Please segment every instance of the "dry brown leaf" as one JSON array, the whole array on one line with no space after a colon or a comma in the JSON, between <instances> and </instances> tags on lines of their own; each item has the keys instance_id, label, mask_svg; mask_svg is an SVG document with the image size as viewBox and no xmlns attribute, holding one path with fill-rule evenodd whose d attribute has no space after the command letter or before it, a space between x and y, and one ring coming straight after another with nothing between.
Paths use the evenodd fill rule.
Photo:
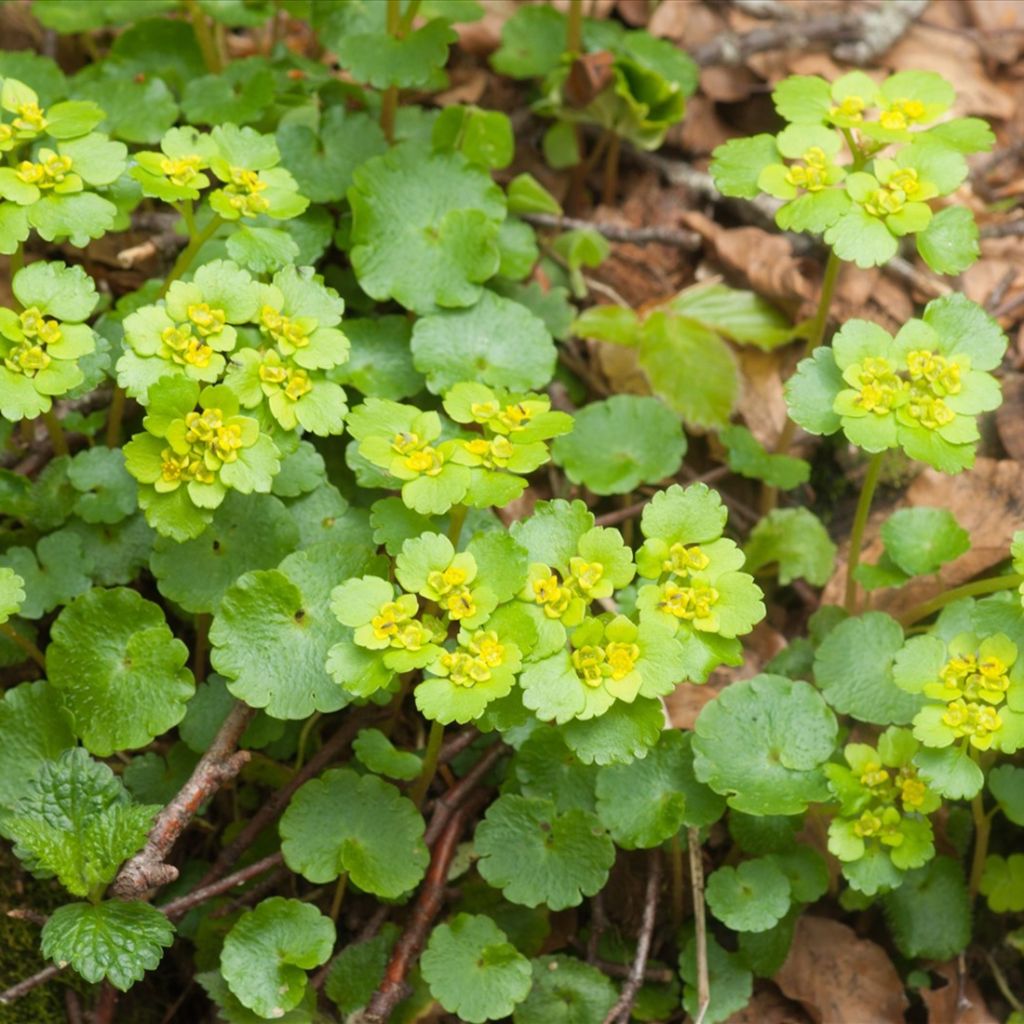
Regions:
<instances>
[{"instance_id":1,"label":"dry brown leaf","mask_svg":"<svg viewBox=\"0 0 1024 1024\"><path fill-rule=\"evenodd\" d=\"M787 419L787 409L784 397L781 369L783 354L778 352L763 352L757 349L744 347L739 349L738 356L741 373L741 392L737 407L750 431L761 444L771 451Z\"/></svg>"},{"instance_id":2,"label":"dry brown leaf","mask_svg":"<svg viewBox=\"0 0 1024 1024\"><path fill-rule=\"evenodd\" d=\"M762 87L758 77L746 68L711 66L702 69L700 75L700 86L702 94L717 102L737 102L743 100ZM688 111L688 117L692 117L692 107Z\"/></svg>"},{"instance_id":3,"label":"dry brown leaf","mask_svg":"<svg viewBox=\"0 0 1024 1024\"><path fill-rule=\"evenodd\" d=\"M1003 403L996 412L996 421L1000 440L1010 456L1017 460L1024 461L1024 374L1016 373L1008 373L1003 377L1002 386Z\"/></svg>"},{"instance_id":4,"label":"dry brown leaf","mask_svg":"<svg viewBox=\"0 0 1024 1024\"><path fill-rule=\"evenodd\" d=\"M898 505L874 513L869 520L861 562L876 562L882 551L880 526L896 507L938 507L948 509L971 537L971 549L961 557L943 566L937 577L918 578L899 589L878 591L871 595L873 607L895 615L946 590L966 582L1007 558L1012 535L1024 521L1024 466L1012 460L978 458L973 468L954 477L927 468L915 479ZM840 551L837 571L822 592L822 603L840 603L845 585L846 550L844 546Z\"/></svg>"},{"instance_id":5,"label":"dry brown leaf","mask_svg":"<svg viewBox=\"0 0 1024 1024\"><path fill-rule=\"evenodd\" d=\"M947 983L940 988L929 990L921 990L921 997L927 1008L929 1024L949 1024L954 1021L958 1024L999 1024L998 1020L988 1009L973 979L968 976L964 980L962 994L966 1005L957 1006L957 1000L960 987L957 976L957 967L955 961L934 966L932 970L942 976Z\"/></svg>"},{"instance_id":6,"label":"dry brown leaf","mask_svg":"<svg viewBox=\"0 0 1024 1024\"><path fill-rule=\"evenodd\" d=\"M645 27L653 12L653 5L647 0L616 0L616 10L624 21L632 27Z\"/></svg>"},{"instance_id":7,"label":"dry brown leaf","mask_svg":"<svg viewBox=\"0 0 1024 1024\"><path fill-rule=\"evenodd\" d=\"M716 148L735 136L735 131L722 120L713 101L699 93L687 101L686 115L682 121L670 128L666 141L668 145L676 147L695 156L706 156Z\"/></svg>"},{"instance_id":8,"label":"dry brown leaf","mask_svg":"<svg viewBox=\"0 0 1024 1024\"><path fill-rule=\"evenodd\" d=\"M793 940L787 959L773 979L785 995L801 1004L817 1024L902 1024L908 1003L900 977L885 951L875 943L858 937L852 929L834 920L804 914L797 921Z\"/></svg>"},{"instance_id":9,"label":"dry brown leaf","mask_svg":"<svg viewBox=\"0 0 1024 1024\"><path fill-rule=\"evenodd\" d=\"M687 3L675 1L660 3L652 15L646 30L656 37L672 39L688 52L692 52L698 46L711 40L726 28L724 18L707 4Z\"/></svg>"},{"instance_id":10,"label":"dry brown leaf","mask_svg":"<svg viewBox=\"0 0 1024 1024\"><path fill-rule=\"evenodd\" d=\"M452 86L443 92L436 94L433 101L442 107L458 104L476 104L483 95L488 83L488 73L481 67L474 68L460 68L452 73Z\"/></svg>"},{"instance_id":11,"label":"dry brown leaf","mask_svg":"<svg viewBox=\"0 0 1024 1024\"><path fill-rule=\"evenodd\" d=\"M783 996L773 987L766 987L756 992L746 1007L738 1013L731 1015L724 1024L809 1024L810 1019L800 1007Z\"/></svg>"}]
</instances>

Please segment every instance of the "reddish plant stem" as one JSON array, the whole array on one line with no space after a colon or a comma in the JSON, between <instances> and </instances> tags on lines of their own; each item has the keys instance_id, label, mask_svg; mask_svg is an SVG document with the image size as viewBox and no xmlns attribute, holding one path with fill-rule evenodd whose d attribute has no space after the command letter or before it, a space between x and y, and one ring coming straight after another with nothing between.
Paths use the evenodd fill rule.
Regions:
<instances>
[{"instance_id":1,"label":"reddish plant stem","mask_svg":"<svg viewBox=\"0 0 1024 1024\"><path fill-rule=\"evenodd\" d=\"M372 722L353 715L338 730L283 786L271 794L238 835L221 852L200 882L200 886L206 886L222 877L261 833L270 824L283 812L295 791L305 782L327 767L351 741L359 730Z\"/></svg>"},{"instance_id":2,"label":"reddish plant stem","mask_svg":"<svg viewBox=\"0 0 1024 1024\"><path fill-rule=\"evenodd\" d=\"M137 899L149 889L167 884L178 877L178 869L164 862L175 842L188 825L201 805L223 785L237 775L251 755L246 751L236 751L237 745L256 710L238 702L231 710L210 746L196 766L191 776L171 802L160 812L142 850L123 865L112 886L112 892L118 899Z\"/></svg>"},{"instance_id":3,"label":"reddish plant stem","mask_svg":"<svg viewBox=\"0 0 1024 1024\"><path fill-rule=\"evenodd\" d=\"M460 808L450 819L434 847L430 865L405 929L395 946L382 983L359 1018L359 1024L386 1024L395 1007L407 993L406 976L418 957L430 928L443 906L448 872L462 834L479 801L474 800Z\"/></svg>"},{"instance_id":4,"label":"reddish plant stem","mask_svg":"<svg viewBox=\"0 0 1024 1024\"><path fill-rule=\"evenodd\" d=\"M92 1016L94 1024L112 1024L115 1020L119 993L109 981L104 981L100 989L95 1009Z\"/></svg>"},{"instance_id":5,"label":"reddish plant stem","mask_svg":"<svg viewBox=\"0 0 1024 1024\"><path fill-rule=\"evenodd\" d=\"M498 742L489 748L463 778L435 801L432 817L425 833L425 842L431 846L442 833L453 815L480 783L493 766L508 749L504 743Z\"/></svg>"},{"instance_id":6,"label":"reddish plant stem","mask_svg":"<svg viewBox=\"0 0 1024 1024\"><path fill-rule=\"evenodd\" d=\"M158 908L169 918L173 920L183 916L195 907L242 884L283 863L282 853L278 851L259 860L210 885L202 886Z\"/></svg>"},{"instance_id":7,"label":"reddish plant stem","mask_svg":"<svg viewBox=\"0 0 1024 1024\"><path fill-rule=\"evenodd\" d=\"M644 907L635 956L625 984L617 1001L605 1017L603 1024L628 1024L635 999L645 977L646 965L650 952L657 913L662 874L662 861L660 851L654 848L650 855L650 865L645 890Z\"/></svg>"},{"instance_id":8,"label":"reddish plant stem","mask_svg":"<svg viewBox=\"0 0 1024 1024\"><path fill-rule=\"evenodd\" d=\"M67 1020L67 1024L84 1024L84 1019L81 1001L78 993L73 989L65 987L64 994L65 1012Z\"/></svg>"},{"instance_id":9,"label":"reddish plant stem","mask_svg":"<svg viewBox=\"0 0 1024 1024\"><path fill-rule=\"evenodd\" d=\"M479 731L475 726L470 726L443 743L438 760L440 764L448 763L469 747L480 735Z\"/></svg>"}]
</instances>

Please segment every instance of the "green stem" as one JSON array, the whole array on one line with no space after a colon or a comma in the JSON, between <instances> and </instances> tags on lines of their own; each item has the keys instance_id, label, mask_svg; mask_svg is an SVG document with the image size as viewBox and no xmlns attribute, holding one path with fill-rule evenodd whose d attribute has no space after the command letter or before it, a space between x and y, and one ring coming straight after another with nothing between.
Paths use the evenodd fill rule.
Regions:
<instances>
[{"instance_id":1,"label":"green stem","mask_svg":"<svg viewBox=\"0 0 1024 1024\"><path fill-rule=\"evenodd\" d=\"M56 455L65 455L70 454L65 434L59 420L51 408L41 415Z\"/></svg>"},{"instance_id":2,"label":"green stem","mask_svg":"<svg viewBox=\"0 0 1024 1024\"><path fill-rule=\"evenodd\" d=\"M24 264L24 241L17 246L14 253L9 256L9 273L11 278L23 268Z\"/></svg>"},{"instance_id":3,"label":"green stem","mask_svg":"<svg viewBox=\"0 0 1024 1024\"><path fill-rule=\"evenodd\" d=\"M859 564L864 534L881 467L882 452L872 456L868 464L867 471L862 484L850 537L850 544L848 557L845 596L845 608L848 613L855 614L857 599L857 582L854 575Z\"/></svg>"},{"instance_id":4,"label":"green stem","mask_svg":"<svg viewBox=\"0 0 1024 1024\"><path fill-rule=\"evenodd\" d=\"M408 6L399 23L397 37L404 38L411 28L421 5L421 0L409 0Z\"/></svg>"},{"instance_id":5,"label":"green stem","mask_svg":"<svg viewBox=\"0 0 1024 1024\"><path fill-rule=\"evenodd\" d=\"M903 626L910 626L942 609L947 605L964 598L985 595L1016 588L1024 583L1024 574L1012 573L1004 575L975 581L947 591L937 597L912 607L898 619Z\"/></svg>"},{"instance_id":6,"label":"green stem","mask_svg":"<svg viewBox=\"0 0 1024 1024\"><path fill-rule=\"evenodd\" d=\"M189 16L197 43L208 71L212 74L219 74L223 69L221 57L212 34L206 17L197 0L183 0Z\"/></svg>"},{"instance_id":7,"label":"green stem","mask_svg":"<svg viewBox=\"0 0 1024 1024\"><path fill-rule=\"evenodd\" d=\"M570 0L568 14L566 32L566 52L574 56L582 52L582 29L583 7L582 0Z\"/></svg>"},{"instance_id":8,"label":"green stem","mask_svg":"<svg viewBox=\"0 0 1024 1024\"><path fill-rule=\"evenodd\" d=\"M340 913L348 882L348 873L343 871L339 876L334 892L330 909L330 916L333 921L337 922Z\"/></svg>"},{"instance_id":9,"label":"green stem","mask_svg":"<svg viewBox=\"0 0 1024 1024\"><path fill-rule=\"evenodd\" d=\"M991 827L992 815L985 811L982 789L972 799L971 808L975 831L973 853L969 881L969 894L972 904L979 890L988 850ZM969 754L984 772L984 766L978 752L972 747Z\"/></svg>"},{"instance_id":10,"label":"green stem","mask_svg":"<svg viewBox=\"0 0 1024 1024\"><path fill-rule=\"evenodd\" d=\"M126 392L119 386L115 386L109 409L105 437L107 447L112 449L120 446L121 436L121 428L126 401Z\"/></svg>"},{"instance_id":11,"label":"green stem","mask_svg":"<svg viewBox=\"0 0 1024 1024\"><path fill-rule=\"evenodd\" d=\"M411 786L407 795L417 807L421 806L424 797L436 773L444 732L444 727L441 723L434 721L431 726L424 757L421 773Z\"/></svg>"},{"instance_id":12,"label":"green stem","mask_svg":"<svg viewBox=\"0 0 1024 1024\"><path fill-rule=\"evenodd\" d=\"M0 632L19 647L38 665L45 671L46 667L45 657L41 650L30 640L17 631L9 622L0 623Z\"/></svg>"},{"instance_id":13,"label":"green stem","mask_svg":"<svg viewBox=\"0 0 1024 1024\"><path fill-rule=\"evenodd\" d=\"M399 95L397 86L391 85L384 92L381 103L380 122L382 130L389 143L393 142ZM403 22L401 8L401 0L387 0L386 19L386 28L389 35L396 39L401 38Z\"/></svg>"},{"instance_id":14,"label":"green stem","mask_svg":"<svg viewBox=\"0 0 1024 1024\"><path fill-rule=\"evenodd\" d=\"M462 529L465 522L468 510L466 506L461 504L453 505L449 514L449 525L447 533L448 538L453 546L457 548Z\"/></svg>"},{"instance_id":15,"label":"green stem","mask_svg":"<svg viewBox=\"0 0 1024 1024\"><path fill-rule=\"evenodd\" d=\"M197 254L202 247L216 232L225 221L218 215L214 214L208 224L191 237L186 247L182 250L163 283L157 297L162 298L166 293L173 282L177 280L188 270Z\"/></svg>"},{"instance_id":16,"label":"green stem","mask_svg":"<svg viewBox=\"0 0 1024 1024\"><path fill-rule=\"evenodd\" d=\"M302 728L298 739L296 756L294 768L297 772L302 766L305 759L305 753L312 730L322 717L322 713L316 712L305 722Z\"/></svg>"}]
</instances>

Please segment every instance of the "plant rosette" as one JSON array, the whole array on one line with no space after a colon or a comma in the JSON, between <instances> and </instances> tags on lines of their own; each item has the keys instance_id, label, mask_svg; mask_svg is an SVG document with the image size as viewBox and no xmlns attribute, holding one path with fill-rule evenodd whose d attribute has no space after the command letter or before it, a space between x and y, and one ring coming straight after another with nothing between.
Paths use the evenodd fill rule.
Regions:
<instances>
[{"instance_id":1,"label":"plant rosette","mask_svg":"<svg viewBox=\"0 0 1024 1024\"><path fill-rule=\"evenodd\" d=\"M749 632L764 615L763 594L750 575L741 571L745 555L732 541L722 537L727 513L717 494L702 484L684 488L674 485L656 496L643 512L641 527L645 540L637 554L638 575L654 582L640 587L636 603L642 621L652 621L675 635L687 654L689 678L701 682L718 663L738 663L742 655L737 637Z\"/></svg>"},{"instance_id":2,"label":"plant rosette","mask_svg":"<svg viewBox=\"0 0 1024 1024\"><path fill-rule=\"evenodd\" d=\"M896 656L893 666L893 679L906 692L921 694L929 701L914 717L913 734L925 747L942 749L957 745L963 754L993 750L1011 754L1024 746L1024 659L1019 658L1018 646L1002 633L980 639L975 633L963 633L946 642L934 635L911 638Z\"/></svg>"},{"instance_id":3,"label":"plant rosette","mask_svg":"<svg viewBox=\"0 0 1024 1024\"><path fill-rule=\"evenodd\" d=\"M927 816L939 808L942 800L919 776L913 760L920 746L909 730L891 727L879 737L877 748L861 743L850 743L844 749L845 765L830 763L825 766L830 788L841 807L829 827L828 849L842 862L844 874L855 889L868 894L897 887L902 880L902 872L921 866L934 856L933 831Z\"/></svg>"},{"instance_id":4,"label":"plant rosette","mask_svg":"<svg viewBox=\"0 0 1024 1024\"><path fill-rule=\"evenodd\" d=\"M95 351L95 333L83 322L94 312L98 298L93 282L81 267L39 262L24 268L14 275L11 287L14 296L21 307L20 313L8 308L0 308L0 411L9 422L32 418L51 410L53 397L66 394L85 380L77 360Z\"/></svg>"},{"instance_id":5,"label":"plant rosette","mask_svg":"<svg viewBox=\"0 0 1024 1024\"><path fill-rule=\"evenodd\" d=\"M907 321L894 338L876 324L860 320L848 321L833 340L832 349L821 349L811 358L804 360L787 386L787 399L793 419L812 434L831 434L841 428L849 440L866 451L875 453L899 447L909 456L950 474L972 466L979 434L976 419L979 414L997 408L1001 400L999 384L989 372L999 365L1007 342L1000 328L977 306L958 294L930 302L921 320Z\"/></svg>"},{"instance_id":6,"label":"plant rosette","mask_svg":"<svg viewBox=\"0 0 1024 1024\"><path fill-rule=\"evenodd\" d=\"M176 540L192 539L202 533L231 488L242 493L268 493L280 465L278 449L269 436L262 434L257 420L239 414L238 398L224 385L203 388L186 378L171 377L162 379L150 388L147 415L143 422L145 433L135 435L124 448L126 468L139 483L139 502L151 527Z\"/></svg>"},{"instance_id":7,"label":"plant rosette","mask_svg":"<svg viewBox=\"0 0 1024 1024\"><path fill-rule=\"evenodd\" d=\"M159 151L144 151L133 154L134 163L129 172L140 185L145 196L172 203L198 200L201 191L210 185L210 177L203 172L210 168L210 162L219 152L216 142L209 135L189 126L170 128L162 137Z\"/></svg>"},{"instance_id":8,"label":"plant rosette","mask_svg":"<svg viewBox=\"0 0 1024 1024\"><path fill-rule=\"evenodd\" d=\"M222 379L226 366L226 355L234 349L239 339L238 327L256 318L261 288L248 272L230 260L215 260L200 267L190 282L176 281L171 284L163 301L142 307L124 318L124 333L128 347L117 363L118 381L128 394L145 402L148 390L154 382L168 375L205 383L213 383Z\"/></svg>"}]
</instances>

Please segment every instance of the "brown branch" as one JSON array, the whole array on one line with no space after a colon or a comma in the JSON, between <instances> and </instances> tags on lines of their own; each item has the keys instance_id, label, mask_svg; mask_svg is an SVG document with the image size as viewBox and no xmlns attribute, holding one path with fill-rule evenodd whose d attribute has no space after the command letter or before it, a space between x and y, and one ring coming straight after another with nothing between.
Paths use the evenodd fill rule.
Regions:
<instances>
[{"instance_id":1,"label":"brown branch","mask_svg":"<svg viewBox=\"0 0 1024 1024\"><path fill-rule=\"evenodd\" d=\"M239 702L231 710L211 744L196 766L191 776L174 798L158 815L143 849L123 865L112 886L112 892L117 898L129 900L141 897L147 890L164 885L178 878L178 868L164 862L176 841L191 821L200 806L224 784L235 777L251 756L248 751L236 751L237 744L257 710Z\"/></svg>"},{"instance_id":2,"label":"brown branch","mask_svg":"<svg viewBox=\"0 0 1024 1024\"><path fill-rule=\"evenodd\" d=\"M405 929L395 945L382 982L364 1011L352 1019L352 1024L386 1024L395 1007L408 992L406 975L418 957L430 928L443 905L449 869L463 831L478 802L474 800L462 807L453 814L434 846L430 865Z\"/></svg>"},{"instance_id":3,"label":"brown branch","mask_svg":"<svg viewBox=\"0 0 1024 1024\"><path fill-rule=\"evenodd\" d=\"M649 956L654 928L656 920L662 873L662 861L659 849L653 849L650 855L650 864L644 898L644 907L635 956L628 977L619 997L615 1004L605 1017L603 1024L628 1024L636 996L644 980L647 961Z\"/></svg>"},{"instance_id":4,"label":"brown branch","mask_svg":"<svg viewBox=\"0 0 1024 1024\"><path fill-rule=\"evenodd\" d=\"M276 818L282 814L291 798L300 786L328 766L351 741L359 730L372 722L353 714L324 745L287 782L272 793L233 840L223 848L213 864L200 881L200 885L206 886L220 878L226 873L242 854Z\"/></svg>"},{"instance_id":5,"label":"brown branch","mask_svg":"<svg viewBox=\"0 0 1024 1024\"><path fill-rule=\"evenodd\" d=\"M797 23L789 21L767 27L757 28L745 33L721 32L707 43L697 48L692 56L699 66L740 66L752 55L770 50L800 50L809 48L813 43L831 43L860 40L863 30L864 17L858 11L844 11L839 13L829 13Z\"/></svg>"},{"instance_id":6,"label":"brown branch","mask_svg":"<svg viewBox=\"0 0 1024 1024\"><path fill-rule=\"evenodd\" d=\"M23 980L0 993L0 1006L10 1004L21 998L37 987L51 980L62 972L64 968L51 964L30 977Z\"/></svg>"},{"instance_id":7,"label":"brown branch","mask_svg":"<svg viewBox=\"0 0 1024 1024\"><path fill-rule=\"evenodd\" d=\"M692 905L694 915L697 977L698 1007L695 1024L702 1024L710 1002L710 995L704 891L704 873L699 828L691 827L687 829L688 842Z\"/></svg>"},{"instance_id":8,"label":"brown branch","mask_svg":"<svg viewBox=\"0 0 1024 1024\"><path fill-rule=\"evenodd\" d=\"M103 981L101 985L95 1008L92 1017L94 1024L114 1024L120 994L109 981Z\"/></svg>"},{"instance_id":9,"label":"brown branch","mask_svg":"<svg viewBox=\"0 0 1024 1024\"><path fill-rule=\"evenodd\" d=\"M471 746L480 735L479 731L474 725L469 727L453 736L442 745L438 760L440 764L448 763Z\"/></svg>"},{"instance_id":10,"label":"brown branch","mask_svg":"<svg viewBox=\"0 0 1024 1024\"><path fill-rule=\"evenodd\" d=\"M282 853L278 851L259 860L216 882L195 889L183 896L169 902L158 908L163 913L172 920L182 917L195 907L242 884L282 863Z\"/></svg>"},{"instance_id":11,"label":"brown branch","mask_svg":"<svg viewBox=\"0 0 1024 1024\"><path fill-rule=\"evenodd\" d=\"M667 227L642 227L634 228L563 216L539 213L522 214L520 218L536 226L560 229L593 230L612 241L642 245L649 244L661 244L675 247L688 251L694 251L701 247L702 241L697 233L680 229Z\"/></svg>"},{"instance_id":12,"label":"brown branch","mask_svg":"<svg viewBox=\"0 0 1024 1024\"><path fill-rule=\"evenodd\" d=\"M445 793L435 801L432 817L425 833L425 841L429 847L437 840L453 815L493 766L508 749L504 743L498 742L488 748L473 767Z\"/></svg>"}]
</instances>

